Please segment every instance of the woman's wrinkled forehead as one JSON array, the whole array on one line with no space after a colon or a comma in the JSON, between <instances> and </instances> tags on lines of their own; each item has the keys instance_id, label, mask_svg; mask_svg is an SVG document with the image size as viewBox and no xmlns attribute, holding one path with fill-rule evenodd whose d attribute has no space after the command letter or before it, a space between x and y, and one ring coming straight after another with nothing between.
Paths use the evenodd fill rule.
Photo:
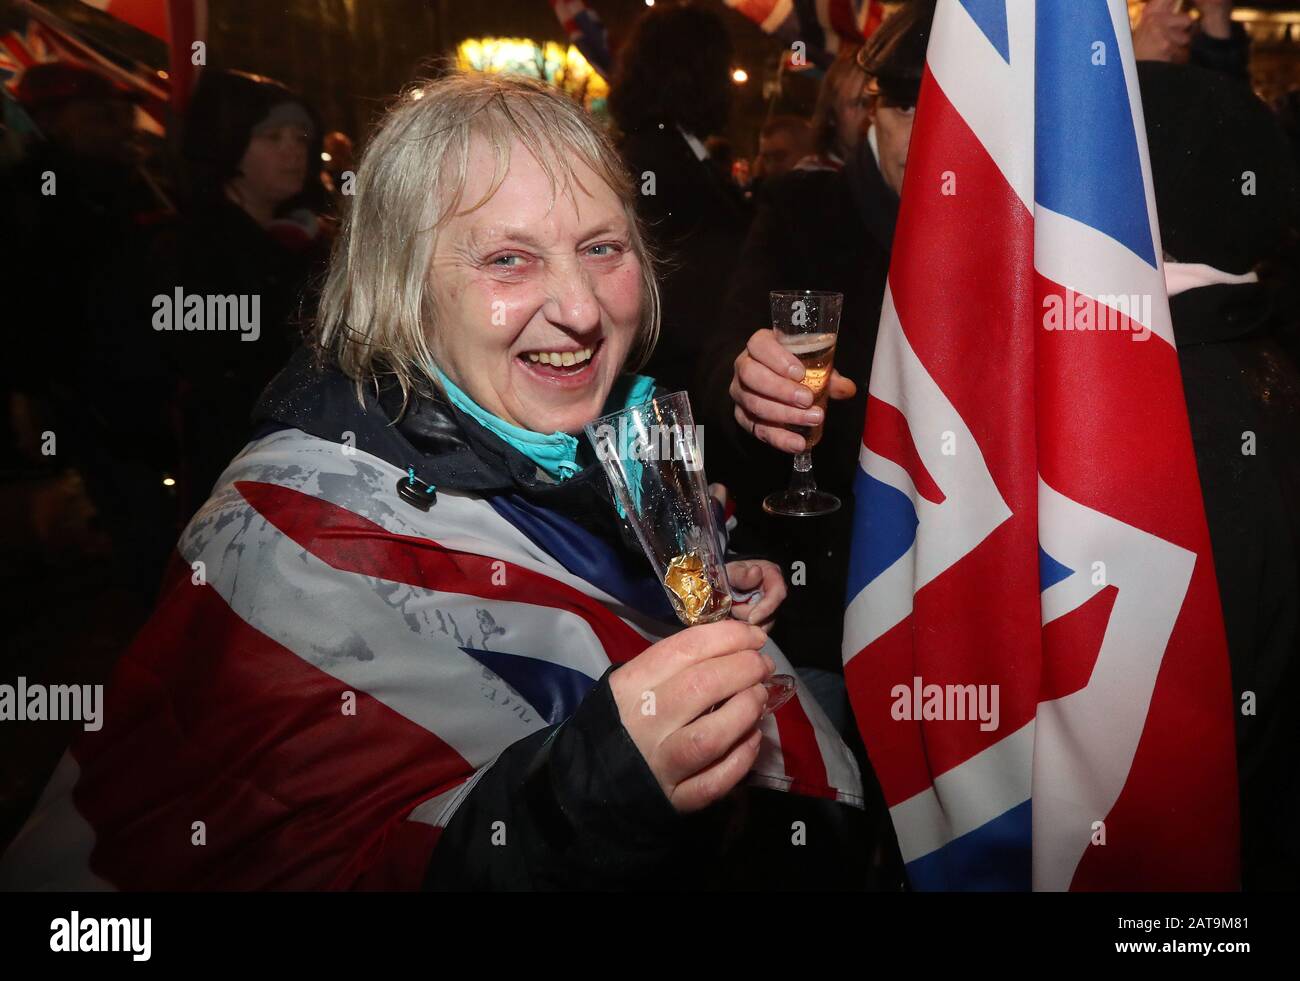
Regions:
<instances>
[{"instance_id":1,"label":"woman's wrinkled forehead","mask_svg":"<svg viewBox=\"0 0 1300 981\"><path fill-rule=\"evenodd\" d=\"M444 221L460 224L467 235L480 238L500 232L507 226L521 227L525 221L513 221L515 211L526 213L529 218L544 220L554 216L557 208L571 206L581 221L588 221L605 207L615 214L608 217L626 229L631 217L629 204L622 199L618 188L612 186L582 158L559 159L543 150L541 157L518 140L496 141L481 133L472 133L468 147L465 171L457 187L444 185ZM521 194L511 183L522 178L532 185L521 201L512 201ZM503 216L503 208L512 213Z\"/></svg>"}]
</instances>

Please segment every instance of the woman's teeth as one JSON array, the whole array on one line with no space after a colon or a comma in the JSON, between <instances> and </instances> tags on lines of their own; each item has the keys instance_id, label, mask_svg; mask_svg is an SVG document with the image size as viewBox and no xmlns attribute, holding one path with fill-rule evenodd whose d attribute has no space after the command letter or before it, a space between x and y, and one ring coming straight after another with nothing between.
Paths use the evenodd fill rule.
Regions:
<instances>
[{"instance_id":1,"label":"woman's teeth","mask_svg":"<svg viewBox=\"0 0 1300 981\"><path fill-rule=\"evenodd\" d=\"M571 366L586 362L593 356L594 348L589 347L578 351L554 352L528 352L527 357L531 362L557 366Z\"/></svg>"}]
</instances>

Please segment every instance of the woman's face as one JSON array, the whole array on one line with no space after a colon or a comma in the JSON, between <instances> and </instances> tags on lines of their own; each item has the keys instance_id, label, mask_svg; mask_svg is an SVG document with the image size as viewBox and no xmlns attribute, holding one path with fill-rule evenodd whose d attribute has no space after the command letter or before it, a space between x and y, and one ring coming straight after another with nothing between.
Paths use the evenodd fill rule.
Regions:
<instances>
[{"instance_id":1,"label":"woman's face","mask_svg":"<svg viewBox=\"0 0 1300 981\"><path fill-rule=\"evenodd\" d=\"M242 189L255 195L259 200L278 205L301 192L305 182L309 141L308 134L298 126L284 125L260 130L251 137L240 164Z\"/></svg>"},{"instance_id":2,"label":"woman's face","mask_svg":"<svg viewBox=\"0 0 1300 981\"><path fill-rule=\"evenodd\" d=\"M641 314L641 266L631 249L629 224L618 196L587 166L574 168L582 187L559 193L551 207L551 183L535 159L517 140L511 147L509 172L493 197L476 211L450 219L440 235L430 269L439 322L430 344L441 369L479 405L511 424L540 433L574 432L599 415L634 340ZM485 140L474 137L463 204L477 202L489 188L495 164Z\"/></svg>"}]
</instances>

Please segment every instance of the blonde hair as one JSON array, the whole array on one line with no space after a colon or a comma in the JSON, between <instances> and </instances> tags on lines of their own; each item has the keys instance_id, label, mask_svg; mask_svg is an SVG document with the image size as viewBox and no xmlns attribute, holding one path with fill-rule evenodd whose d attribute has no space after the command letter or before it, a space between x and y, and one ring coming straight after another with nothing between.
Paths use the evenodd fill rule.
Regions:
<instances>
[{"instance_id":1,"label":"blonde hair","mask_svg":"<svg viewBox=\"0 0 1300 981\"><path fill-rule=\"evenodd\" d=\"M620 199L628 222L631 247L642 269L641 321L625 367L635 371L650 355L659 334L660 304L655 261L636 213L636 188L609 139L577 103L540 81L519 76L455 73L407 89L391 107L366 148L357 171L353 201L332 254L317 317L316 345L356 382L360 401L367 381L378 385L380 374L396 376L405 405L413 390L423 394L440 387L430 369L434 359L427 338L439 328L430 267L440 229L452 218L483 207L505 180L512 141L519 140L550 178L553 202L561 185L567 194L582 186L574 166L580 162L601 178ZM459 212L468 176L471 141L476 135L486 139L496 153L493 180L483 198Z\"/></svg>"}]
</instances>

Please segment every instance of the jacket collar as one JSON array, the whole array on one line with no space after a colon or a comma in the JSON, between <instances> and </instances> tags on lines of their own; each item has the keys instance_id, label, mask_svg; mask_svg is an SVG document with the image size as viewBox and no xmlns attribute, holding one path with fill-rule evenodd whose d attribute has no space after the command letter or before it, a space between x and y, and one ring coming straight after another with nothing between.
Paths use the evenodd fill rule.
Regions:
<instances>
[{"instance_id":1,"label":"jacket collar","mask_svg":"<svg viewBox=\"0 0 1300 981\"><path fill-rule=\"evenodd\" d=\"M264 391L252 415L256 435L265 435L278 429L295 428L319 438L359 448L403 470L413 468L418 479L435 487L484 495L519 491L532 498L565 491L564 496L593 486L604 492L604 474L592 455L580 473L562 483L557 483L531 460L439 395L410 398L403 412L400 388L391 378L382 382L377 394L371 386L364 391L364 405L358 402L355 384L336 367L323 360L310 348L301 348Z\"/></svg>"}]
</instances>

